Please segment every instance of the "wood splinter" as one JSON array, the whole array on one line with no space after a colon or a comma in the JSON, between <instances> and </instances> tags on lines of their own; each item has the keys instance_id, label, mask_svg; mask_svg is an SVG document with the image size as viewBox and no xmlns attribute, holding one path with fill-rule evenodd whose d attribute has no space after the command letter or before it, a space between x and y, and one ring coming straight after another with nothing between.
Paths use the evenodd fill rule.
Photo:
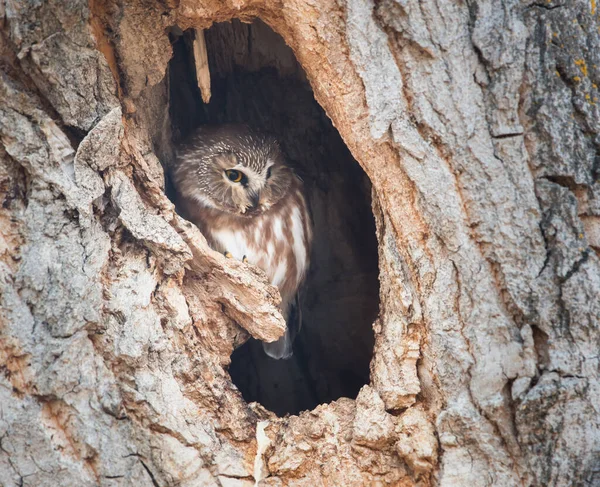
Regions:
<instances>
[{"instance_id":1,"label":"wood splinter","mask_svg":"<svg viewBox=\"0 0 600 487\"><path fill-rule=\"evenodd\" d=\"M203 102L208 105L211 97L210 78L210 74L208 62L208 58L204 34L204 29L194 29L195 36L193 44L194 58L198 85L200 89Z\"/></svg>"}]
</instances>

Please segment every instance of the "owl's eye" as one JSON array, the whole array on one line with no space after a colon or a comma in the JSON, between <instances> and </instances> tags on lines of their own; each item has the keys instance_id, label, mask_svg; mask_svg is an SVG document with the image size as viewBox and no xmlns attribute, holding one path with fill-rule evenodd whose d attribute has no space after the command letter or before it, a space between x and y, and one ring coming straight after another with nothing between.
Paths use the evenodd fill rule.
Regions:
<instances>
[{"instance_id":1,"label":"owl's eye","mask_svg":"<svg viewBox=\"0 0 600 487\"><path fill-rule=\"evenodd\" d=\"M266 177L266 179L269 179L271 177L272 167L271 165L267 170Z\"/></svg>"},{"instance_id":2,"label":"owl's eye","mask_svg":"<svg viewBox=\"0 0 600 487\"><path fill-rule=\"evenodd\" d=\"M231 170L226 170L225 173L229 180L237 183L242 182L245 177L243 173L241 171L230 169Z\"/></svg>"}]
</instances>

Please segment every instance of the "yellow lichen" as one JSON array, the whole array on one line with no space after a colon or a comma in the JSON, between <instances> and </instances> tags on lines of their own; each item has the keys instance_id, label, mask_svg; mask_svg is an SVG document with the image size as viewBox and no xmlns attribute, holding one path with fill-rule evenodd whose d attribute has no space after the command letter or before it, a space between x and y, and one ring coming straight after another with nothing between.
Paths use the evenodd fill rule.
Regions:
<instances>
[{"instance_id":1,"label":"yellow lichen","mask_svg":"<svg viewBox=\"0 0 600 487\"><path fill-rule=\"evenodd\" d=\"M586 77L588 76L588 69L586 63L584 59L577 59L576 61L575 59L575 64L579 67L583 75Z\"/></svg>"},{"instance_id":2,"label":"yellow lichen","mask_svg":"<svg viewBox=\"0 0 600 487\"><path fill-rule=\"evenodd\" d=\"M594 15L596 11L596 0L591 0L591 14Z\"/></svg>"},{"instance_id":3,"label":"yellow lichen","mask_svg":"<svg viewBox=\"0 0 600 487\"><path fill-rule=\"evenodd\" d=\"M576 76L572 79L576 82L580 82L581 80L582 79L578 76Z\"/></svg>"}]
</instances>

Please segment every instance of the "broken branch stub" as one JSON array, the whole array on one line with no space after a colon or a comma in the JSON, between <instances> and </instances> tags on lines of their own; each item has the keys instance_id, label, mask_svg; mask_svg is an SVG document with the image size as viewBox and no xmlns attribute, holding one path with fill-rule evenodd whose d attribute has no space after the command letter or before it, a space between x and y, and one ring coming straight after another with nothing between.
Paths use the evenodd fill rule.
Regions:
<instances>
[{"instance_id":1,"label":"broken branch stub","mask_svg":"<svg viewBox=\"0 0 600 487\"><path fill-rule=\"evenodd\" d=\"M194 29L194 35L193 48L198 86L201 92L202 99L205 104L208 104L211 98L211 91L210 74L206 44L203 29Z\"/></svg>"},{"instance_id":2,"label":"broken branch stub","mask_svg":"<svg viewBox=\"0 0 600 487\"><path fill-rule=\"evenodd\" d=\"M282 336L286 328L286 324L278 308L281 298L277 289L269 283L265 273L255 266L226 258L209 247L205 238L196 227L176 215L173 224L192 251L193 260L188 263L189 269L203 276L211 276L206 279L210 294L214 300L222 304L224 313L248 332L253 337L266 342L272 342Z\"/></svg>"}]
</instances>

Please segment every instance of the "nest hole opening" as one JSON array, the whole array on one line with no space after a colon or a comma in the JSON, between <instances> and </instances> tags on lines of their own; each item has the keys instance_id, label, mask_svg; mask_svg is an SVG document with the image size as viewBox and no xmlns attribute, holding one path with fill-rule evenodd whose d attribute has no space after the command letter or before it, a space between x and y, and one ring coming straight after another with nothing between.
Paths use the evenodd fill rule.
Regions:
<instances>
[{"instance_id":1,"label":"nest hole opening","mask_svg":"<svg viewBox=\"0 0 600 487\"><path fill-rule=\"evenodd\" d=\"M314 235L310 269L301 295L302 327L294 343L294 356L287 360L274 360L265 355L260 342L251 339L233 352L229 369L232 380L248 403L255 401L280 416L298 413L343 397L355 398L362 386L369 383L369 369L374 343L372 326L379 309L378 257L374 217L371 210L371 186L369 180L316 100L302 68L282 38L259 19L248 24L235 20L216 24L204 31L210 74L211 100L204 104L197 81L193 50L194 30L171 33L174 54L169 66L169 108L173 138L176 143L201 124L242 123L273 134L277 137L289 164L304 181L312 215Z\"/></svg>"}]
</instances>

